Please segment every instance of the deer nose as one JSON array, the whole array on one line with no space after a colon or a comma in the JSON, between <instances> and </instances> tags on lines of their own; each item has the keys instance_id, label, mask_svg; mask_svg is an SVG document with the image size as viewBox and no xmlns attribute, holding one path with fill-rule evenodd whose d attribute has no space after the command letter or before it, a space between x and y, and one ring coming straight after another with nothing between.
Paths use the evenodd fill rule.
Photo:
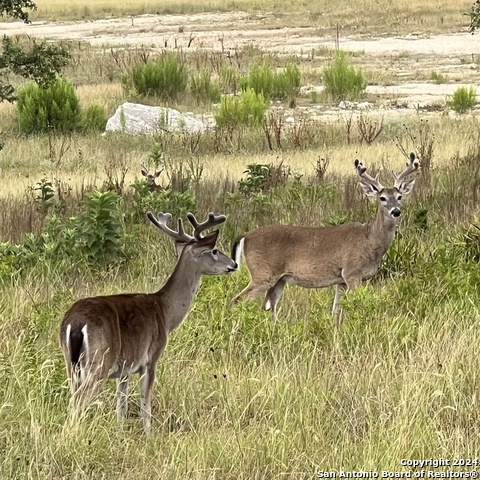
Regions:
<instances>
[{"instance_id":1,"label":"deer nose","mask_svg":"<svg viewBox=\"0 0 480 480\"><path fill-rule=\"evenodd\" d=\"M238 264L235 262L233 262L234 266L232 267L228 266L227 269L228 272L232 272L237 270L238 268Z\"/></svg>"},{"instance_id":2,"label":"deer nose","mask_svg":"<svg viewBox=\"0 0 480 480\"><path fill-rule=\"evenodd\" d=\"M396 218L400 216L401 214L401 212L399 208L393 208L391 211L391 215Z\"/></svg>"}]
</instances>

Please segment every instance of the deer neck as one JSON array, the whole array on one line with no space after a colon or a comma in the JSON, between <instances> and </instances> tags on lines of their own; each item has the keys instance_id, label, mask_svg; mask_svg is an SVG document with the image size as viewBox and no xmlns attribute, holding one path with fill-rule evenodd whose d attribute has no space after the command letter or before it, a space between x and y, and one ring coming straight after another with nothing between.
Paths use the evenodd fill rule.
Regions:
<instances>
[{"instance_id":1,"label":"deer neck","mask_svg":"<svg viewBox=\"0 0 480 480\"><path fill-rule=\"evenodd\" d=\"M200 285L202 275L187 258L189 252L184 251L178 261L174 271L165 284L158 293L161 297L164 316L165 328L167 332L170 332L178 327L182 322L187 313Z\"/></svg>"},{"instance_id":2,"label":"deer neck","mask_svg":"<svg viewBox=\"0 0 480 480\"><path fill-rule=\"evenodd\" d=\"M387 251L393 241L397 224L397 220L392 217L379 206L377 213L376 219L370 227L370 240L373 244L373 246L381 256Z\"/></svg>"}]
</instances>

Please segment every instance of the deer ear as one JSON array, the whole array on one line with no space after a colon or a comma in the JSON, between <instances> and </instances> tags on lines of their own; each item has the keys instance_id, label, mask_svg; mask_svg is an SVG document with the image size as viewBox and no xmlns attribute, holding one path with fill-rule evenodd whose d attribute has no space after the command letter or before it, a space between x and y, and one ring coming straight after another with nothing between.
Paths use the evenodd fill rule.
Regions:
<instances>
[{"instance_id":1,"label":"deer ear","mask_svg":"<svg viewBox=\"0 0 480 480\"><path fill-rule=\"evenodd\" d=\"M411 193L413 189L413 187L415 183L415 179L414 178L407 181L403 182L402 182L399 188L400 193L405 196Z\"/></svg>"},{"instance_id":2,"label":"deer ear","mask_svg":"<svg viewBox=\"0 0 480 480\"><path fill-rule=\"evenodd\" d=\"M214 248L216 243L219 232L219 230L214 230L214 231L204 237L197 242L197 245L201 247L206 247L212 249Z\"/></svg>"},{"instance_id":3,"label":"deer ear","mask_svg":"<svg viewBox=\"0 0 480 480\"><path fill-rule=\"evenodd\" d=\"M141 172L144 177L147 177L148 176L146 170L142 169L141 168Z\"/></svg>"},{"instance_id":4,"label":"deer ear","mask_svg":"<svg viewBox=\"0 0 480 480\"><path fill-rule=\"evenodd\" d=\"M378 193L377 187L376 189L374 185L373 185L369 183L363 182L361 180L360 185L365 195L370 198L376 198Z\"/></svg>"},{"instance_id":5,"label":"deer ear","mask_svg":"<svg viewBox=\"0 0 480 480\"><path fill-rule=\"evenodd\" d=\"M159 177L163 170L159 170L161 171L157 171L154 176L155 176L155 178Z\"/></svg>"}]
</instances>

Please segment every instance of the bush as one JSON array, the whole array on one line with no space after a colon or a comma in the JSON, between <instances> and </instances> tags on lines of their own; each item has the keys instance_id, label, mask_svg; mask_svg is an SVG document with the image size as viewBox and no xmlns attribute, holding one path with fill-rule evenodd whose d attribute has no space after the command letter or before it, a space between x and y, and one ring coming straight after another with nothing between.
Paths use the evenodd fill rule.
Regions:
<instances>
[{"instance_id":1,"label":"bush","mask_svg":"<svg viewBox=\"0 0 480 480\"><path fill-rule=\"evenodd\" d=\"M358 99L363 95L366 88L366 81L360 70L356 70L349 62L345 52L338 51L335 56L334 60L324 69L323 76L323 81L325 88L325 95L333 100L354 100Z\"/></svg>"},{"instance_id":2,"label":"bush","mask_svg":"<svg viewBox=\"0 0 480 480\"><path fill-rule=\"evenodd\" d=\"M273 71L270 65L266 63L254 65L250 71L249 75L241 79L241 86L243 90L251 88L257 93L261 93L265 99L277 99L282 100L296 96L300 86L301 75L298 67L294 64L288 64L284 72L277 73Z\"/></svg>"},{"instance_id":3,"label":"bush","mask_svg":"<svg viewBox=\"0 0 480 480\"><path fill-rule=\"evenodd\" d=\"M211 72L207 69L203 69L198 76L192 76L190 89L193 96L197 102L205 103L206 102L214 103L220 101L221 93L219 87L212 82L211 76Z\"/></svg>"},{"instance_id":4,"label":"bush","mask_svg":"<svg viewBox=\"0 0 480 480\"><path fill-rule=\"evenodd\" d=\"M110 191L105 192L93 191L86 194L86 199L84 203L84 212L74 221L77 240L77 247L86 254L89 259L95 263L100 264L113 262L123 258L123 249L125 237L122 215L120 207L121 198L116 192Z\"/></svg>"},{"instance_id":5,"label":"bush","mask_svg":"<svg viewBox=\"0 0 480 480\"><path fill-rule=\"evenodd\" d=\"M236 94L238 89L239 81L237 71L233 65L227 64L222 64L219 74L221 87L223 91Z\"/></svg>"},{"instance_id":6,"label":"bush","mask_svg":"<svg viewBox=\"0 0 480 480\"><path fill-rule=\"evenodd\" d=\"M80 127L83 132L98 132L104 130L107 122L105 111L103 106L96 104L92 104L85 111L82 116Z\"/></svg>"},{"instance_id":7,"label":"bush","mask_svg":"<svg viewBox=\"0 0 480 480\"><path fill-rule=\"evenodd\" d=\"M49 129L64 133L75 131L80 124L81 118L80 104L73 85L70 82L58 76L54 83L44 89L31 81L18 89L18 99L17 106L18 118L21 131L28 134L45 132Z\"/></svg>"},{"instance_id":8,"label":"bush","mask_svg":"<svg viewBox=\"0 0 480 480\"><path fill-rule=\"evenodd\" d=\"M179 94L186 90L188 79L188 74L183 65L181 65L177 55L169 53L158 59L140 63L133 67L131 71L123 77L122 82L124 89L128 91L131 85L138 95L153 95L165 100L176 100Z\"/></svg>"},{"instance_id":9,"label":"bush","mask_svg":"<svg viewBox=\"0 0 480 480\"><path fill-rule=\"evenodd\" d=\"M256 93L252 88L248 88L238 96L223 96L221 100L221 105L215 115L216 124L220 126L235 125L257 126L261 125L267 108L264 96L260 93Z\"/></svg>"},{"instance_id":10,"label":"bush","mask_svg":"<svg viewBox=\"0 0 480 480\"><path fill-rule=\"evenodd\" d=\"M465 87L460 87L455 90L452 96L447 103L454 111L460 114L465 113L476 105L476 90L473 86L469 88Z\"/></svg>"}]
</instances>

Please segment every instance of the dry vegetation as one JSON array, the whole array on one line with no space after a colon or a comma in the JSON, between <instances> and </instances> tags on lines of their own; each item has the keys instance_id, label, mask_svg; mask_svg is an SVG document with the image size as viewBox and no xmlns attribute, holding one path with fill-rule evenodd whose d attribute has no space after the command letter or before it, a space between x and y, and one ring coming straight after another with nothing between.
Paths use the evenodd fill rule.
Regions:
<instances>
[{"instance_id":1,"label":"dry vegetation","mask_svg":"<svg viewBox=\"0 0 480 480\"><path fill-rule=\"evenodd\" d=\"M119 2L108 0L99 1L73 0L67 4L61 0L40 0L38 4L39 8L36 14L37 19L60 20L76 20L128 15L155 14L186 14L184 13L246 11L254 15L259 14L265 17L266 23L276 26L318 26L320 30L340 24L342 27L356 31L371 33L373 28L384 33L416 30L427 31L440 31L457 29L459 24L465 23L462 13L470 9L472 3L468 0L460 0L453 2L446 0L427 0L423 2L413 2L406 0L394 2L387 0L362 0L354 2L347 0L332 2L328 0L319 0L315 2L294 2L287 0L276 1L264 0L257 2L250 0L221 1L217 0L166 1L156 2L147 0L140 3L135 0L126 0Z\"/></svg>"},{"instance_id":2,"label":"dry vegetation","mask_svg":"<svg viewBox=\"0 0 480 480\"><path fill-rule=\"evenodd\" d=\"M0 478L25 479L177 479L312 479L318 470L402 471L401 458L476 458L480 450L479 381L479 326L480 244L478 206L480 183L479 123L476 114L452 115L443 103L442 112L405 111L403 115L386 116L380 134L369 143L364 136L370 124L381 121L377 110L354 117L306 94L297 98L297 106L274 104L297 121L281 129L281 147L274 141L271 149L264 130L243 128L200 135L166 134L149 137L89 134L27 136L20 134L14 105L0 104L0 123L2 127L0 221ZM143 437L134 382L128 422L121 428L116 425L113 382L100 396L85 421L71 429L64 427L69 394L57 336L61 316L77 297L119 292L152 291L161 285L175 264L173 245L144 221L145 209L168 209L178 216L192 209L201 216L209 210L229 215L219 242L226 252L235 236L258 225L276 222L307 225L335 224L351 220L370 221L376 208L360 195L352 163L357 157L389 184L392 170L402 170L406 152L415 150L423 165L412 197L405 204L399 233L377 277L343 299L346 324L336 332L329 311L334 291L286 288L277 323L254 302L230 308L228 302L248 281L245 269L227 278L206 278L184 324L174 333L159 366L153 406L153 439ZM76 19L131 14L240 9L310 26L355 25L364 33L381 29L433 31L459 30L471 1L319 1L306 5L289 2L163 2L39 1L38 19ZM120 57L112 50L71 43L74 60L65 75L75 83L83 106L99 101L110 115L126 97L120 85L122 74L136 62L144 47L126 52ZM96 188L105 191L115 186L118 225L112 227L120 242L108 260L88 257L71 236L82 235L81 222L88 222L87 193ZM326 50L311 58L278 55L251 48L238 50L235 64L244 72L258 54L279 66L294 60L310 83L319 85L322 68L334 53ZM175 196L166 197L142 191L140 167L153 153L156 142L168 169L159 182L176 186ZM185 54L191 68L226 61L225 56L203 51ZM174 107L210 115L215 108L182 98ZM411 75L421 67L424 56L397 56ZM337 119L313 120L312 109L322 103ZM259 179L245 172L253 164L271 164L267 174ZM352 55L353 64L366 67L369 58ZM384 99L370 94L368 98L377 108ZM391 73L384 83L400 80ZM382 62L371 56L370 65ZM377 70L385 75L386 64Z\"/></svg>"}]
</instances>

